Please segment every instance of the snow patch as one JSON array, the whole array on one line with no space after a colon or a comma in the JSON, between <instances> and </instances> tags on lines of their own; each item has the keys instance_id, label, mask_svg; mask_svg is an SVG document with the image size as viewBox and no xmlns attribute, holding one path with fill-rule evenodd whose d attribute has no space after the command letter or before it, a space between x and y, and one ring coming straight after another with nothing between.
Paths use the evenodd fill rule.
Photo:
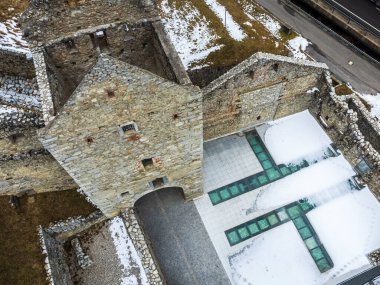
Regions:
<instances>
[{"instance_id":1,"label":"snow patch","mask_svg":"<svg viewBox=\"0 0 380 285\"><path fill-rule=\"evenodd\" d=\"M334 268L327 272L326 279L341 275L360 268L370 265L369 261L366 256L370 252L380 247L380 205L368 188L359 191L355 191L348 194L323 205L310 212L308 216L311 223L316 230L319 237L334 263Z\"/></svg>"},{"instance_id":2,"label":"snow patch","mask_svg":"<svg viewBox=\"0 0 380 285\"><path fill-rule=\"evenodd\" d=\"M318 284L311 281L318 278L320 273L306 248L295 227L291 221L269 231L264 233L253 239L249 245L236 255L230 258L230 262L232 270L232 277L235 285L258 284L282 284L286 285L291 284L300 284L305 285Z\"/></svg>"},{"instance_id":3,"label":"snow patch","mask_svg":"<svg viewBox=\"0 0 380 285\"><path fill-rule=\"evenodd\" d=\"M284 118L273 122L269 123L270 127L266 131L264 139L266 146L277 164L287 164L291 163L300 164L305 159L308 161L319 160L321 156L323 156L324 152L331 143L332 142L311 114L307 110Z\"/></svg>"},{"instance_id":4,"label":"snow patch","mask_svg":"<svg viewBox=\"0 0 380 285\"><path fill-rule=\"evenodd\" d=\"M8 20L2 23L0 21L0 47L5 48L12 51L25 52L29 52L28 43L22 38L22 34L21 30L18 26L17 19L16 17L13 18Z\"/></svg>"},{"instance_id":5,"label":"snow patch","mask_svg":"<svg viewBox=\"0 0 380 285\"><path fill-rule=\"evenodd\" d=\"M377 95L364 94L360 96L371 105L371 114L375 116L380 119L380 93L377 93Z\"/></svg>"},{"instance_id":6,"label":"snow patch","mask_svg":"<svg viewBox=\"0 0 380 285\"><path fill-rule=\"evenodd\" d=\"M278 208L285 204L289 204L304 198L313 197L313 200L317 200L316 195L324 191L335 192L340 192L342 189L348 192L351 191L348 181L355 173L343 156L339 156L322 161L286 177L272 184L261 192L259 197L256 202L256 209L267 209ZM318 201L309 201L312 202L320 203Z\"/></svg>"},{"instance_id":7,"label":"snow patch","mask_svg":"<svg viewBox=\"0 0 380 285\"><path fill-rule=\"evenodd\" d=\"M205 0L205 2L216 15L222 22L225 26L230 36L237 41L241 41L245 38L247 37L247 36L242 29L239 24L235 22L231 15L226 9L225 7L220 4L215 0Z\"/></svg>"},{"instance_id":8,"label":"snow patch","mask_svg":"<svg viewBox=\"0 0 380 285\"><path fill-rule=\"evenodd\" d=\"M209 23L205 16L201 15L199 11L193 6L187 2L177 9L174 4L169 4L169 0L163 0L161 3L160 8L163 15L163 22L165 29L168 34L180 57L182 62L187 69L194 69L199 68L199 63L211 53L221 48L223 45L212 45L219 38L209 27Z\"/></svg>"},{"instance_id":9,"label":"snow patch","mask_svg":"<svg viewBox=\"0 0 380 285\"><path fill-rule=\"evenodd\" d=\"M317 87L313 87L312 89L306 91L308 92L305 93L309 94L313 94L317 92L321 92L320 91Z\"/></svg>"},{"instance_id":10,"label":"snow patch","mask_svg":"<svg viewBox=\"0 0 380 285\"><path fill-rule=\"evenodd\" d=\"M274 19L270 16L266 14L260 14L254 17L257 21L258 21L265 26L265 27L272 35L278 39L282 38L281 37L280 32L281 26L279 22Z\"/></svg>"},{"instance_id":11,"label":"snow patch","mask_svg":"<svg viewBox=\"0 0 380 285\"><path fill-rule=\"evenodd\" d=\"M123 277L120 284L123 285L149 285L149 283L140 259L138 254L127 232L125 225L123 221L120 217L116 217L111 220L109 226L109 230L114 244L116 249L117 255L120 261L123 273ZM139 270L138 276L135 275L136 271L136 266Z\"/></svg>"},{"instance_id":12,"label":"snow patch","mask_svg":"<svg viewBox=\"0 0 380 285\"><path fill-rule=\"evenodd\" d=\"M289 40L288 43L289 47L293 54L293 57L299 59L307 59L307 57L305 53L304 52L308 46L309 44L309 42L304 38L300 36L298 36L293 39Z\"/></svg>"}]
</instances>

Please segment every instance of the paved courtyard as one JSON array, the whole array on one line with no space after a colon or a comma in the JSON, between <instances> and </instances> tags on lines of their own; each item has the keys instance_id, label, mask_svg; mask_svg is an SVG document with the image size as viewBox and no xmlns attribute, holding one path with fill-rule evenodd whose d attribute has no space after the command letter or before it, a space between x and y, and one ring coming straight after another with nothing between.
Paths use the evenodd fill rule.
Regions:
<instances>
[{"instance_id":1,"label":"paved courtyard","mask_svg":"<svg viewBox=\"0 0 380 285\"><path fill-rule=\"evenodd\" d=\"M171 188L154 192L143 197L137 201L136 206L138 216L143 222L144 230L152 244L153 250L157 258L164 276L169 285L226 285L231 284L220 261L193 202L185 202L180 189Z\"/></svg>"},{"instance_id":2,"label":"paved courtyard","mask_svg":"<svg viewBox=\"0 0 380 285\"><path fill-rule=\"evenodd\" d=\"M372 268L366 255L380 247L380 205L368 188L358 185L353 178L356 174L352 167L341 154L332 148L330 139L309 112L305 111L258 127L241 135L232 135L204 143L204 177L205 195L193 202L184 202L180 189L159 190L140 199L136 204L137 209L160 265L169 285L204 284L230 284L241 285L264 284L298 284L309 285L336 284L365 269Z\"/></svg>"}]
</instances>

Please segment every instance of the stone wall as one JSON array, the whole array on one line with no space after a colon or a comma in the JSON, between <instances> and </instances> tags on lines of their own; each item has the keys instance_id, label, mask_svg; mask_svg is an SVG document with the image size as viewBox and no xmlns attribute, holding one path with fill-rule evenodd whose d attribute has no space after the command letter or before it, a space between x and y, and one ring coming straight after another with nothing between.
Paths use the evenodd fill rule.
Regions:
<instances>
[{"instance_id":1,"label":"stone wall","mask_svg":"<svg viewBox=\"0 0 380 285\"><path fill-rule=\"evenodd\" d=\"M212 66L208 66L198 69L188 70L188 73L191 80L193 84L200 87L201 88L203 88L210 84L210 83L218 78L230 70L234 66L224 66L220 67Z\"/></svg>"},{"instance_id":2,"label":"stone wall","mask_svg":"<svg viewBox=\"0 0 380 285\"><path fill-rule=\"evenodd\" d=\"M76 184L53 157L44 149L41 143L37 140L36 130L30 130L9 137L0 139L0 195L19 195L25 193L39 193L53 191L58 191L79 188Z\"/></svg>"},{"instance_id":3,"label":"stone wall","mask_svg":"<svg viewBox=\"0 0 380 285\"><path fill-rule=\"evenodd\" d=\"M154 285L161 285L165 284L163 276L160 270L157 262L155 258L152 250L148 243L135 214L134 210L135 209L131 208L122 213L125 222L128 233L135 247L139 253L143 266L149 281L149 284Z\"/></svg>"},{"instance_id":4,"label":"stone wall","mask_svg":"<svg viewBox=\"0 0 380 285\"><path fill-rule=\"evenodd\" d=\"M68 266L65 260L65 255L63 247L63 244L59 242L39 226L38 231L39 236L43 257L44 255L45 269L47 276L47 281L49 285L72 285L71 277Z\"/></svg>"},{"instance_id":5,"label":"stone wall","mask_svg":"<svg viewBox=\"0 0 380 285\"><path fill-rule=\"evenodd\" d=\"M72 217L66 220L62 221L58 221L50 224L48 228L44 230L59 241L63 242L72 237L88 229L94 225L101 223L107 219L100 211L97 211L85 217L80 216L76 217Z\"/></svg>"},{"instance_id":6,"label":"stone wall","mask_svg":"<svg viewBox=\"0 0 380 285\"><path fill-rule=\"evenodd\" d=\"M156 10L150 7L144 7L146 1L134 0L123 1L115 0L69 0L65 1L59 0L35 0L30 2L29 7L22 17L21 20L24 35L32 47L44 45L48 45L57 40L69 38L75 33L79 33L84 30L112 23L134 23L139 22L145 19L155 18L159 15Z\"/></svg>"},{"instance_id":7,"label":"stone wall","mask_svg":"<svg viewBox=\"0 0 380 285\"><path fill-rule=\"evenodd\" d=\"M41 106L41 110L43 114L43 118L46 123L53 119L55 114L55 110L53 101L52 88L50 85L49 78L47 62L45 50L42 48L36 48L32 50L34 61L35 68L36 72L36 77L39 89L40 94Z\"/></svg>"},{"instance_id":8,"label":"stone wall","mask_svg":"<svg viewBox=\"0 0 380 285\"><path fill-rule=\"evenodd\" d=\"M149 72L103 55L93 69L85 77L59 115L40 134L42 143L74 179L88 198L108 216L113 216L126 207L132 207L135 201L144 194L163 187L180 187L184 189L185 196L189 199L202 194L202 101L200 89L193 87L182 86L159 77ZM149 159L144 167L144 159ZM121 130L128 123L127 129Z\"/></svg>"},{"instance_id":9,"label":"stone wall","mask_svg":"<svg viewBox=\"0 0 380 285\"><path fill-rule=\"evenodd\" d=\"M44 122L38 112L36 112L19 108L4 106L0 106L0 139L6 137L31 129L35 129L43 126Z\"/></svg>"},{"instance_id":10,"label":"stone wall","mask_svg":"<svg viewBox=\"0 0 380 285\"><path fill-rule=\"evenodd\" d=\"M332 81L329 72L325 72L326 83L329 87L329 92L320 98L319 103L314 105L313 112L321 121L329 135L337 146L354 167L362 160L364 159L371 168L371 171L361 176L363 180L369 187L380 202L380 156L377 143L380 139L379 123L368 111L356 95L341 96L337 96L332 85ZM370 142L374 142L374 145Z\"/></svg>"},{"instance_id":11,"label":"stone wall","mask_svg":"<svg viewBox=\"0 0 380 285\"><path fill-rule=\"evenodd\" d=\"M306 61L301 61L286 57L267 54L258 53L235 67L214 81L203 89L204 97L203 96L204 138L207 140L237 132L248 127L305 110L312 104L313 96L312 87L321 88L320 83L327 65Z\"/></svg>"},{"instance_id":12,"label":"stone wall","mask_svg":"<svg viewBox=\"0 0 380 285\"><path fill-rule=\"evenodd\" d=\"M5 47L0 47L0 74L5 74L17 76L21 76L29 78L35 77L35 72L32 57L30 53L23 52L19 52L14 50L8 49Z\"/></svg>"}]
</instances>

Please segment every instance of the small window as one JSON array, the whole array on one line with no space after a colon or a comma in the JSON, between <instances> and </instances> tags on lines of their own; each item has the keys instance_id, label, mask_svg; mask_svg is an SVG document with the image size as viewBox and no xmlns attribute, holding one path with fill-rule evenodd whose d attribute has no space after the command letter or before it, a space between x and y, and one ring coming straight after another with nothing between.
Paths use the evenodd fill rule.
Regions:
<instances>
[{"instance_id":1,"label":"small window","mask_svg":"<svg viewBox=\"0 0 380 285\"><path fill-rule=\"evenodd\" d=\"M98 46L100 49L102 51L106 49L108 49L108 45L107 36L105 31L97 31L95 34L95 36Z\"/></svg>"},{"instance_id":2,"label":"small window","mask_svg":"<svg viewBox=\"0 0 380 285\"><path fill-rule=\"evenodd\" d=\"M138 129L136 123L132 122L130 122L119 126L119 132L121 136L129 136L127 137L134 135L138 132Z\"/></svg>"},{"instance_id":3,"label":"small window","mask_svg":"<svg viewBox=\"0 0 380 285\"><path fill-rule=\"evenodd\" d=\"M168 181L167 177L160 177L162 178L158 178L149 183L152 188L155 189L165 186L168 182Z\"/></svg>"},{"instance_id":4,"label":"small window","mask_svg":"<svg viewBox=\"0 0 380 285\"><path fill-rule=\"evenodd\" d=\"M128 191L121 193L120 196L123 197L130 195L130 192Z\"/></svg>"},{"instance_id":5,"label":"small window","mask_svg":"<svg viewBox=\"0 0 380 285\"><path fill-rule=\"evenodd\" d=\"M121 127L123 132L125 133L126 132L132 131L136 131L135 125L133 124L129 124L125 125Z\"/></svg>"},{"instance_id":6,"label":"small window","mask_svg":"<svg viewBox=\"0 0 380 285\"><path fill-rule=\"evenodd\" d=\"M145 168L148 167L152 166L154 165L153 160L152 158L147 158L149 159L144 159L143 158L142 163Z\"/></svg>"}]
</instances>

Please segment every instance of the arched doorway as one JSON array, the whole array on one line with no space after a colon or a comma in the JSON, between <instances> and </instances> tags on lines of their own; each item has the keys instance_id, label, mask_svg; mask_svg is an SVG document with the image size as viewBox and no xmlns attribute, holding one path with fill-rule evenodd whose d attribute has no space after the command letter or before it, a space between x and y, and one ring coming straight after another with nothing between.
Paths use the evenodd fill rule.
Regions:
<instances>
[{"instance_id":1,"label":"arched doorway","mask_svg":"<svg viewBox=\"0 0 380 285\"><path fill-rule=\"evenodd\" d=\"M213 285L222 284L228 285L230 282L218 257L213 245L208 235L194 203L192 202L185 202L182 189L180 188L164 188L159 190L152 192L140 198L135 204L136 213L141 223L143 229L147 238L150 243L162 272L169 285Z\"/></svg>"}]
</instances>

